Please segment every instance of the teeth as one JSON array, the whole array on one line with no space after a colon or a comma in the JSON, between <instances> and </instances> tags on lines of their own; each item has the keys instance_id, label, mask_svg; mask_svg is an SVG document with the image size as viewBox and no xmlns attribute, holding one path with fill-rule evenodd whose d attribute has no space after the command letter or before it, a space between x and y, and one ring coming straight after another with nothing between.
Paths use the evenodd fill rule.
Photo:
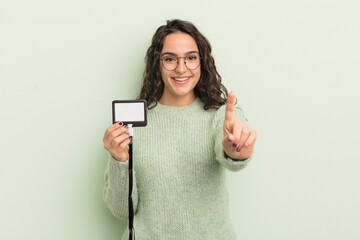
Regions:
<instances>
[{"instance_id":1,"label":"teeth","mask_svg":"<svg viewBox=\"0 0 360 240\"><path fill-rule=\"evenodd\" d=\"M190 78L188 77L186 78L174 78L175 80L180 81L184 81Z\"/></svg>"}]
</instances>

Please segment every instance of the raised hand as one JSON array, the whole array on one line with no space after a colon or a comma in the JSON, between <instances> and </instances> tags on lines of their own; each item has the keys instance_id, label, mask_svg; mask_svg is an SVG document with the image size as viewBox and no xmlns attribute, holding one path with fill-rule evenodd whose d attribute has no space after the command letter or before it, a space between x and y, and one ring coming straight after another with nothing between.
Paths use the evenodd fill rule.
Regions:
<instances>
[{"instance_id":1,"label":"raised hand","mask_svg":"<svg viewBox=\"0 0 360 240\"><path fill-rule=\"evenodd\" d=\"M249 158L253 150L257 135L255 130L251 129L247 124L243 123L239 120L233 118L234 109L235 95L233 92L230 92L228 96L226 108L225 118L223 126L224 137L223 138L223 143L222 143L225 153L231 158L240 160L244 159Z\"/></svg>"}]
</instances>

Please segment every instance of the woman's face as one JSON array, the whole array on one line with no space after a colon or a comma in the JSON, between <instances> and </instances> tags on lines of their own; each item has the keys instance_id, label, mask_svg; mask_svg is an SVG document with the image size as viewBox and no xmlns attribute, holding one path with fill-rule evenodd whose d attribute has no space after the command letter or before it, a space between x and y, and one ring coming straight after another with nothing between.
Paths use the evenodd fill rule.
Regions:
<instances>
[{"instance_id":1,"label":"woman's face","mask_svg":"<svg viewBox=\"0 0 360 240\"><path fill-rule=\"evenodd\" d=\"M186 65L184 61L187 56L192 59L199 54L198 46L193 38L185 33L179 32L170 34L165 37L163 47L160 58L169 63L172 58L176 60L176 57L179 57L177 67L173 70L168 70L163 67L163 62L160 62L161 73L164 84L164 92L159 102L162 104L176 106L183 106L191 104L195 99L194 88L200 79L201 73L200 64L195 70L190 70ZM188 66L192 67L188 62Z\"/></svg>"}]
</instances>

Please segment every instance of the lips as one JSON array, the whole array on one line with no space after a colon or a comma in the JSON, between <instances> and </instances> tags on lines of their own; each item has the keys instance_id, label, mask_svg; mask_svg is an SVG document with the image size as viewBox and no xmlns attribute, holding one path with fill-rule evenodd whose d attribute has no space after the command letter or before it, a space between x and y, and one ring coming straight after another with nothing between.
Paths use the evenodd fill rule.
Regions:
<instances>
[{"instance_id":1,"label":"lips","mask_svg":"<svg viewBox=\"0 0 360 240\"><path fill-rule=\"evenodd\" d=\"M177 84L184 84L188 82L191 77L172 77L173 81Z\"/></svg>"}]
</instances>

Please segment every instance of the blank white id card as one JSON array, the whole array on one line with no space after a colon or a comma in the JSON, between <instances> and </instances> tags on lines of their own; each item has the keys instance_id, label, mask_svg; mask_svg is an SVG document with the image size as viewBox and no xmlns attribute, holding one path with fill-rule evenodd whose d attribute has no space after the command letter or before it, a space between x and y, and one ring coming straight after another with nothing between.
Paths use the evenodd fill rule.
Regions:
<instances>
[{"instance_id":1,"label":"blank white id card","mask_svg":"<svg viewBox=\"0 0 360 240\"><path fill-rule=\"evenodd\" d=\"M119 122L123 122L125 125L128 124L133 124L134 127L143 127L147 125L147 105L145 100L114 100L112 103L113 123Z\"/></svg>"}]
</instances>

